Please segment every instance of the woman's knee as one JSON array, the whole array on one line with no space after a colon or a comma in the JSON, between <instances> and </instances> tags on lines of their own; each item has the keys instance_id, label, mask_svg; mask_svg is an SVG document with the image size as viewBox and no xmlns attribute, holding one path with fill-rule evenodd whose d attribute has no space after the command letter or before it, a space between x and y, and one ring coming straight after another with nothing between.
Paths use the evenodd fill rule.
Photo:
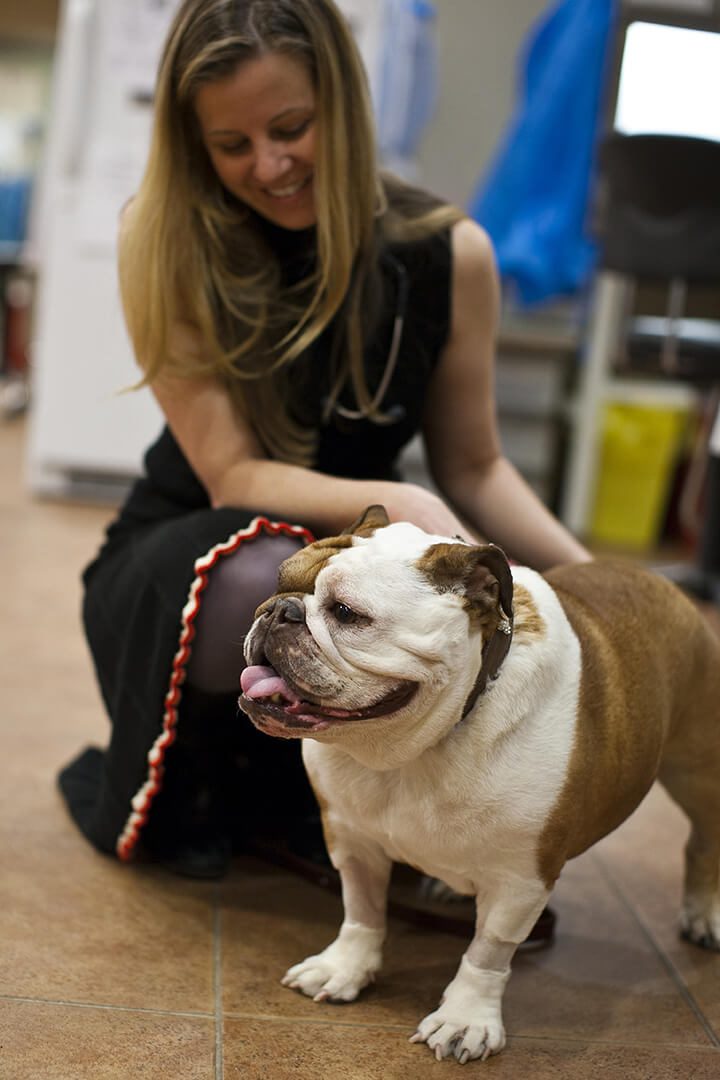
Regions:
<instances>
[{"instance_id":1,"label":"woman's knee","mask_svg":"<svg viewBox=\"0 0 720 1080\"><path fill-rule=\"evenodd\" d=\"M188 682L206 691L221 692L236 688L243 662L242 643L253 621L256 607L276 591L278 570L281 563L302 548L304 542L292 536L263 534L251 541L245 542L233 553L222 556L209 573L208 580L195 621L195 636L187 671Z\"/></svg>"},{"instance_id":2,"label":"woman's knee","mask_svg":"<svg viewBox=\"0 0 720 1080\"><path fill-rule=\"evenodd\" d=\"M232 554L223 557L210 573L206 591L209 595L211 590L221 598L232 597L246 600L246 606L251 603L253 612L258 605L276 591L279 566L304 546L300 539L282 535L262 535L244 544Z\"/></svg>"}]
</instances>

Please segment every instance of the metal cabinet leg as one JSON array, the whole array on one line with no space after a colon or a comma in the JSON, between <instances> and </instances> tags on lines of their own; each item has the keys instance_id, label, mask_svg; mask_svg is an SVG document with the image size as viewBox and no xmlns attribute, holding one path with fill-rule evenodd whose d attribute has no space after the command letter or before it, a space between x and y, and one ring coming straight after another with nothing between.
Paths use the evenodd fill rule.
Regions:
<instances>
[{"instance_id":1,"label":"metal cabinet leg","mask_svg":"<svg viewBox=\"0 0 720 1080\"><path fill-rule=\"evenodd\" d=\"M620 344L628 284L624 275L602 272L597 277L589 326L578 390L573 406L567 477L561 511L563 521L571 531L581 536L586 532L594 494L599 448L601 409L612 363Z\"/></svg>"}]
</instances>

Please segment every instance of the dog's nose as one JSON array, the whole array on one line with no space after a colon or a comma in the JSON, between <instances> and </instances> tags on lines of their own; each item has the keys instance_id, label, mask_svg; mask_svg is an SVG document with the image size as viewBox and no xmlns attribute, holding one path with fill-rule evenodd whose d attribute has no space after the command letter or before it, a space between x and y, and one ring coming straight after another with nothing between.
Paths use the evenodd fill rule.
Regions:
<instances>
[{"instance_id":1,"label":"dog's nose","mask_svg":"<svg viewBox=\"0 0 720 1080\"><path fill-rule=\"evenodd\" d=\"M276 622L286 622L303 623L305 620L305 611L304 606L301 600L295 597L281 597L277 602L275 606L274 615Z\"/></svg>"}]
</instances>

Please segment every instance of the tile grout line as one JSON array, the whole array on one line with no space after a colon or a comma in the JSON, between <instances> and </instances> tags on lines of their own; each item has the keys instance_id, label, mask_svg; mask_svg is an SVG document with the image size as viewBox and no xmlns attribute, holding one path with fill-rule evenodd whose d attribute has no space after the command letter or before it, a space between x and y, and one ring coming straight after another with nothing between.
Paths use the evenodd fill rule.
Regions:
<instances>
[{"instance_id":1,"label":"tile grout line","mask_svg":"<svg viewBox=\"0 0 720 1080\"><path fill-rule=\"evenodd\" d=\"M534 1042L559 1043L610 1048L615 1047L657 1050L660 1046L664 1049L701 1054L717 1055L719 1047L700 1044L687 1044L679 1042L659 1043L655 1040L635 1041L604 1039L568 1034L524 1034L507 1031L507 1039L519 1042ZM387 1023L371 1020L350 1022L331 1019L318 1019L299 1016L290 1017L282 1014L271 1014L237 1011L226 1013L225 1018L229 1020L242 1020L268 1024L281 1024L289 1026L324 1026L348 1028L374 1031L378 1030L401 1034L409 1029L409 1025Z\"/></svg>"},{"instance_id":2,"label":"tile grout line","mask_svg":"<svg viewBox=\"0 0 720 1080\"><path fill-rule=\"evenodd\" d=\"M225 1014L225 1018L229 1020L243 1020L256 1021L264 1023L281 1023L291 1026L295 1025L306 1026L326 1026L359 1029L369 1028L401 1033L411 1030L412 1025L371 1020L345 1021L332 1017L316 1017L290 1016L279 1013L260 1013L241 1011L233 1011Z\"/></svg>"},{"instance_id":3,"label":"tile grout line","mask_svg":"<svg viewBox=\"0 0 720 1080\"><path fill-rule=\"evenodd\" d=\"M50 999L17 995L0 994L0 1001L16 1003L44 1005L55 1007L86 1009L93 1009L103 1011L144 1014L157 1016L202 1019L212 1018L212 1013L201 1011L190 1011L159 1009L139 1006L116 1005L107 1003L89 1002L59 999Z\"/></svg>"},{"instance_id":4,"label":"tile grout line","mask_svg":"<svg viewBox=\"0 0 720 1080\"><path fill-rule=\"evenodd\" d=\"M652 933L639 912L627 897L602 857L594 852L593 857L608 884L640 929L643 935L659 958L669 975L685 1004L693 1014L714 1047L720 1048L720 1039L685 982L680 972Z\"/></svg>"},{"instance_id":5,"label":"tile grout line","mask_svg":"<svg viewBox=\"0 0 720 1080\"><path fill-rule=\"evenodd\" d=\"M222 984L222 964L221 931L222 927L221 908L217 899L214 910L213 935L213 955L215 1035L215 1080L224 1080L224 1022L222 1002L223 989Z\"/></svg>"}]
</instances>

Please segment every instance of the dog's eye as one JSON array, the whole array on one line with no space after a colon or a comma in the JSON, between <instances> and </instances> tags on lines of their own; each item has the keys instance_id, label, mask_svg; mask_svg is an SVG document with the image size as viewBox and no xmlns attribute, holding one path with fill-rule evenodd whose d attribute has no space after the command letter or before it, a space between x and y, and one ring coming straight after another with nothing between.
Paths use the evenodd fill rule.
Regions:
<instances>
[{"instance_id":1,"label":"dog's eye","mask_svg":"<svg viewBox=\"0 0 720 1080\"><path fill-rule=\"evenodd\" d=\"M349 607L343 603L337 602L332 607L332 613L335 619L340 623L344 625L352 624L358 621L359 616Z\"/></svg>"}]
</instances>

